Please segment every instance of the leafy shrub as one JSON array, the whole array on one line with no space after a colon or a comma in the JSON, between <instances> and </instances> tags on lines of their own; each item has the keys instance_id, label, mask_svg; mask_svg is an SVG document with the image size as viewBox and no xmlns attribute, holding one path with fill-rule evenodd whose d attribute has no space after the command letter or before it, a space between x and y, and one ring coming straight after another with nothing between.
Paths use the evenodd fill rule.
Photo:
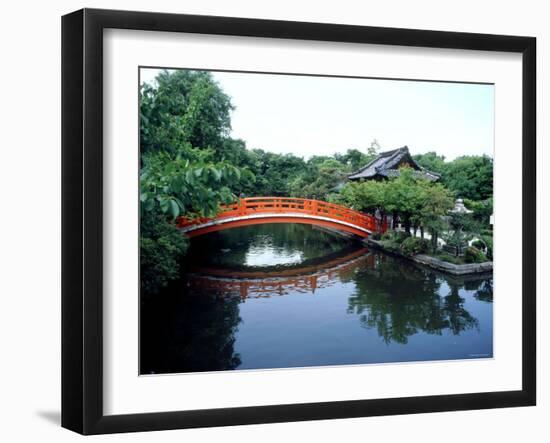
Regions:
<instances>
[{"instance_id":1,"label":"leafy shrub","mask_svg":"<svg viewBox=\"0 0 550 443\"><path fill-rule=\"evenodd\" d=\"M158 211L144 212L141 218L140 235L140 278L142 291L148 294L155 294L170 281L179 277L179 261L188 248L189 242L185 236Z\"/></svg>"},{"instance_id":2,"label":"leafy shrub","mask_svg":"<svg viewBox=\"0 0 550 443\"><path fill-rule=\"evenodd\" d=\"M471 246L472 246L482 251L482 250L486 249L484 248L486 247L484 242L480 240L476 240L472 242Z\"/></svg>"},{"instance_id":3,"label":"leafy shrub","mask_svg":"<svg viewBox=\"0 0 550 443\"><path fill-rule=\"evenodd\" d=\"M393 238L394 241L401 244L402 243L407 239L410 238L410 234L404 231L394 231Z\"/></svg>"},{"instance_id":4,"label":"leafy shrub","mask_svg":"<svg viewBox=\"0 0 550 443\"><path fill-rule=\"evenodd\" d=\"M371 234L370 237L373 240L379 240L383 237L382 236L379 232L375 232Z\"/></svg>"},{"instance_id":5,"label":"leafy shrub","mask_svg":"<svg viewBox=\"0 0 550 443\"><path fill-rule=\"evenodd\" d=\"M399 252L400 250L400 244L397 243L391 240L383 240L381 243L383 247L386 251L395 252Z\"/></svg>"},{"instance_id":6,"label":"leafy shrub","mask_svg":"<svg viewBox=\"0 0 550 443\"><path fill-rule=\"evenodd\" d=\"M411 235L404 231L400 231L388 230L383 234L381 238L384 240L389 240L396 243L401 244L405 239L411 237L409 236Z\"/></svg>"},{"instance_id":7,"label":"leafy shrub","mask_svg":"<svg viewBox=\"0 0 550 443\"><path fill-rule=\"evenodd\" d=\"M455 264L464 264L464 259L463 261L462 257L457 257L453 255L446 252L438 252L438 253L434 255L434 257L442 261Z\"/></svg>"},{"instance_id":8,"label":"leafy shrub","mask_svg":"<svg viewBox=\"0 0 550 443\"><path fill-rule=\"evenodd\" d=\"M484 200L472 200L465 198L464 203L467 208L473 211L473 218L485 225L489 225L490 217L493 212L493 198L488 198Z\"/></svg>"},{"instance_id":9,"label":"leafy shrub","mask_svg":"<svg viewBox=\"0 0 550 443\"><path fill-rule=\"evenodd\" d=\"M488 234L485 234L481 236L481 238L485 243L487 249L486 251L486 255L489 260L493 260L493 240L492 233Z\"/></svg>"},{"instance_id":10,"label":"leafy shrub","mask_svg":"<svg viewBox=\"0 0 550 443\"><path fill-rule=\"evenodd\" d=\"M429 243L427 240L416 237L407 237L401 244L400 249L403 254L407 256L410 256L427 252L429 247Z\"/></svg>"},{"instance_id":11,"label":"leafy shrub","mask_svg":"<svg viewBox=\"0 0 550 443\"><path fill-rule=\"evenodd\" d=\"M485 254L474 246L469 246L471 247L466 248L465 252L464 259L466 263L482 263L487 261L487 258Z\"/></svg>"}]
</instances>

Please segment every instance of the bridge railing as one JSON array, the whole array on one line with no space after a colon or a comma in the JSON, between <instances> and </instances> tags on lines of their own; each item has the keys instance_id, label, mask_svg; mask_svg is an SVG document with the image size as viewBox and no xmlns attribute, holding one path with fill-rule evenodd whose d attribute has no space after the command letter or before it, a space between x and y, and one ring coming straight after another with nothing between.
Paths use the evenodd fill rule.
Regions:
<instances>
[{"instance_id":1,"label":"bridge railing","mask_svg":"<svg viewBox=\"0 0 550 443\"><path fill-rule=\"evenodd\" d=\"M233 204L222 206L221 211L214 219L219 219L244 216L249 216L262 213L271 213L304 214L338 220L358 226L373 232L383 232L387 229L385 222L381 221L370 215L339 205L317 200L286 197L251 197L243 198ZM178 227L183 228L193 225L201 224L213 220L208 218L192 219L180 218L178 221Z\"/></svg>"}]
</instances>

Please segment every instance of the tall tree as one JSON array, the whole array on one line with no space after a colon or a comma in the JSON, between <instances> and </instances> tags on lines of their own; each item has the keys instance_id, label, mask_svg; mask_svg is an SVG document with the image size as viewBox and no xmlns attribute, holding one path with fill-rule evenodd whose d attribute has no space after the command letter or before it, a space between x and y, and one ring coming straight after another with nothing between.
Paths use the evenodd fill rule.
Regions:
<instances>
[{"instance_id":1,"label":"tall tree","mask_svg":"<svg viewBox=\"0 0 550 443\"><path fill-rule=\"evenodd\" d=\"M391 179L386 182L385 199L385 208L387 212L397 214L401 217L406 232L409 234L413 223L420 212L423 202L423 187L419 184L422 179L418 180L414 177L412 169L407 167L400 168L400 173L397 178Z\"/></svg>"},{"instance_id":2,"label":"tall tree","mask_svg":"<svg viewBox=\"0 0 550 443\"><path fill-rule=\"evenodd\" d=\"M306 168L306 173L299 176L291 183L291 192L292 196L325 200L330 193L335 191L336 186L345 178L345 167L338 161L332 158L328 158L319 164L312 166L308 161L308 168Z\"/></svg>"},{"instance_id":3,"label":"tall tree","mask_svg":"<svg viewBox=\"0 0 550 443\"><path fill-rule=\"evenodd\" d=\"M416 179L411 168L401 168L399 176L386 181L375 181L353 182L346 184L341 191L341 198L343 203L348 205L355 209L372 213L378 210L382 213L386 213L401 217L408 233L412 225L429 229L435 233L439 232L442 228L440 224L441 218L453 205L453 198L451 193L440 184L433 183L423 179Z\"/></svg>"},{"instance_id":4,"label":"tall tree","mask_svg":"<svg viewBox=\"0 0 550 443\"><path fill-rule=\"evenodd\" d=\"M422 237L424 237L424 229L429 230L431 237L431 246L434 251L438 248L437 239L446 228L447 224L445 218L449 210L453 208L454 200L452 193L442 185L438 183L433 183L423 182L423 191L422 200L418 216L418 220L420 224Z\"/></svg>"},{"instance_id":5,"label":"tall tree","mask_svg":"<svg viewBox=\"0 0 550 443\"><path fill-rule=\"evenodd\" d=\"M217 212L221 203L226 203L234 199L234 190L238 188L242 175L241 170L224 159L229 150L236 156L243 149L238 143L231 144L232 151L227 149L231 104L230 100L207 72L181 70L172 72L162 71L155 80L155 85L144 84L141 89L140 104L140 142L141 160L140 183L141 220L140 231L141 281L142 289L148 292L156 292L170 280L177 278L179 271L179 262L186 249L187 244L173 222L179 216L192 217L213 215Z\"/></svg>"},{"instance_id":6,"label":"tall tree","mask_svg":"<svg viewBox=\"0 0 550 443\"><path fill-rule=\"evenodd\" d=\"M493 193L493 160L489 157L485 155L481 156L465 156L459 157L451 161L446 161L444 156L440 156L434 152L427 152L429 153L415 155L414 159L424 167L442 175L441 180L444 185L453 192L455 198L463 198L478 201L485 200L491 198Z\"/></svg>"},{"instance_id":7,"label":"tall tree","mask_svg":"<svg viewBox=\"0 0 550 443\"><path fill-rule=\"evenodd\" d=\"M145 83L141 88L140 115L140 144L142 153L163 151L180 154L187 154L189 146L205 149L211 148L220 160L223 155L223 140L230 132L230 112L233 108L230 99L213 79L209 72L184 70L163 71L156 77L154 86Z\"/></svg>"},{"instance_id":8,"label":"tall tree","mask_svg":"<svg viewBox=\"0 0 550 443\"><path fill-rule=\"evenodd\" d=\"M348 182L343 188L340 193L342 203L354 209L365 212L373 213L378 209L386 210L386 197L385 199L386 186L386 182L370 181L366 181L364 182Z\"/></svg>"},{"instance_id":9,"label":"tall tree","mask_svg":"<svg viewBox=\"0 0 550 443\"><path fill-rule=\"evenodd\" d=\"M422 166L429 170L443 175L446 171L447 164L444 156L440 155L433 151L422 154L417 154L412 157Z\"/></svg>"},{"instance_id":10,"label":"tall tree","mask_svg":"<svg viewBox=\"0 0 550 443\"><path fill-rule=\"evenodd\" d=\"M449 163L442 178L443 184L453 191L457 198L467 198L473 200L484 200L492 197L493 193L493 161L489 156L466 156L460 157Z\"/></svg>"}]
</instances>

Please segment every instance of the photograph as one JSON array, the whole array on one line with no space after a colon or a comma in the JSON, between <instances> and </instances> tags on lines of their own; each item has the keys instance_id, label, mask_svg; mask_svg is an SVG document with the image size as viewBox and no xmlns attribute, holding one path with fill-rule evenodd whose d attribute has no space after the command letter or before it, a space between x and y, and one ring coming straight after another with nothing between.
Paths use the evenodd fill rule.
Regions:
<instances>
[{"instance_id":1,"label":"photograph","mask_svg":"<svg viewBox=\"0 0 550 443\"><path fill-rule=\"evenodd\" d=\"M228 72L156 67L139 67L140 178L140 332L139 359L140 375L294 368L493 358L493 276L492 272L494 111L494 84L302 75L279 73Z\"/></svg>"}]
</instances>

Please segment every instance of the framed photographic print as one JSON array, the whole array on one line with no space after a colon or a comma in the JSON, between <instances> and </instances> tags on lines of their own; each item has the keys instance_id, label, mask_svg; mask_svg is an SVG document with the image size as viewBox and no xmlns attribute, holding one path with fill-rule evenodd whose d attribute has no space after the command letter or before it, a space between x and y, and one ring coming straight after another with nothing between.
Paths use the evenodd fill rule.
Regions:
<instances>
[{"instance_id":1,"label":"framed photographic print","mask_svg":"<svg viewBox=\"0 0 550 443\"><path fill-rule=\"evenodd\" d=\"M84 434L92 434L535 405L536 397L536 287L535 38L235 18L84 9L62 17L62 159L63 163L62 426Z\"/></svg>"}]
</instances>

